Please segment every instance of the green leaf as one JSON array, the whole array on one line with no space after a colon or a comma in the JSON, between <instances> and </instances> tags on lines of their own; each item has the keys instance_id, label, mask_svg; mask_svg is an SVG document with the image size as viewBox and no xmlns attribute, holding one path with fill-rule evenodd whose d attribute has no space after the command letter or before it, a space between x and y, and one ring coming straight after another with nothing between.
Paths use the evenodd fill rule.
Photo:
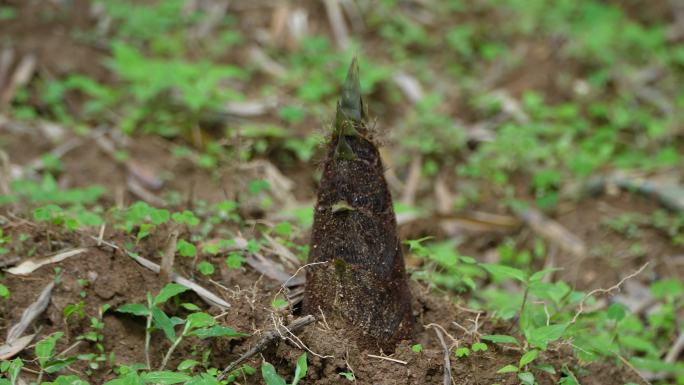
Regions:
<instances>
[{"instance_id":1,"label":"green leaf","mask_svg":"<svg viewBox=\"0 0 684 385\"><path fill-rule=\"evenodd\" d=\"M411 346L411 350L415 353L418 353L422 352L423 348L421 344L415 344Z\"/></svg>"},{"instance_id":2,"label":"green leaf","mask_svg":"<svg viewBox=\"0 0 684 385\"><path fill-rule=\"evenodd\" d=\"M77 357L69 357L67 358L53 358L48 361L44 368L46 373L55 373L63 369L77 361Z\"/></svg>"},{"instance_id":3,"label":"green leaf","mask_svg":"<svg viewBox=\"0 0 684 385\"><path fill-rule=\"evenodd\" d=\"M480 338L486 340L496 343L510 343L515 345L519 345L519 344L518 340L514 337L509 335L485 335Z\"/></svg>"},{"instance_id":4,"label":"green leaf","mask_svg":"<svg viewBox=\"0 0 684 385\"><path fill-rule=\"evenodd\" d=\"M172 343L176 341L176 334L174 329L174 325L171 319L160 309L156 307L152 307L152 315L155 326L162 330L166 336Z\"/></svg>"},{"instance_id":5,"label":"green leaf","mask_svg":"<svg viewBox=\"0 0 684 385\"><path fill-rule=\"evenodd\" d=\"M482 351L486 351L488 348L488 347L485 343L479 342L472 344L471 349L474 352Z\"/></svg>"},{"instance_id":6,"label":"green leaf","mask_svg":"<svg viewBox=\"0 0 684 385\"><path fill-rule=\"evenodd\" d=\"M563 299L570 293L571 289L565 282L548 283L535 281L536 282L530 282L529 287L529 293L539 298L552 300L556 304L560 304Z\"/></svg>"},{"instance_id":7,"label":"green leaf","mask_svg":"<svg viewBox=\"0 0 684 385\"><path fill-rule=\"evenodd\" d=\"M150 235L155 226L152 224L144 223L140 225L138 233L135 239L139 241Z\"/></svg>"},{"instance_id":8,"label":"green leaf","mask_svg":"<svg viewBox=\"0 0 684 385\"><path fill-rule=\"evenodd\" d=\"M173 220L180 224L187 224L191 226L195 226L199 224L200 223L199 219L189 210L185 210L181 213L174 213L172 216Z\"/></svg>"},{"instance_id":9,"label":"green leaf","mask_svg":"<svg viewBox=\"0 0 684 385\"><path fill-rule=\"evenodd\" d=\"M501 368L496 372L500 374L506 373L510 373L517 372L519 371L519 368L517 366L509 364Z\"/></svg>"},{"instance_id":10,"label":"green leaf","mask_svg":"<svg viewBox=\"0 0 684 385\"><path fill-rule=\"evenodd\" d=\"M167 222L170 218L170 214L168 210L162 209L154 209L150 211L150 219L155 225L159 225Z\"/></svg>"},{"instance_id":11,"label":"green leaf","mask_svg":"<svg viewBox=\"0 0 684 385\"><path fill-rule=\"evenodd\" d=\"M520 360L519 367L522 368L524 367L533 361L537 358L539 354L539 350L534 349L527 352L522 356Z\"/></svg>"},{"instance_id":12,"label":"green leaf","mask_svg":"<svg viewBox=\"0 0 684 385\"><path fill-rule=\"evenodd\" d=\"M141 377L144 383L156 384L169 385L178 383L188 381L191 377L186 374L168 371L159 371L155 372L151 372L142 374Z\"/></svg>"},{"instance_id":13,"label":"green leaf","mask_svg":"<svg viewBox=\"0 0 684 385\"><path fill-rule=\"evenodd\" d=\"M678 376L684 376L684 368L681 364L675 363L667 363L662 360L658 359L651 359L638 357L634 357L629 360L636 368L641 369L647 370L653 372L659 372L670 373L674 374Z\"/></svg>"},{"instance_id":14,"label":"green leaf","mask_svg":"<svg viewBox=\"0 0 684 385\"><path fill-rule=\"evenodd\" d=\"M348 381L353 382L355 381L355 377L353 373L351 372L340 372L339 375L345 377Z\"/></svg>"},{"instance_id":15,"label":"green leaf","mask_svg":"<svg viewBox=\"0 0 684 385\"><path fill-rule=\"evenodd\" d=\"M47 363L52 357L53 352L56 344L59 339L65 334L61 332L57 332L50 335L44 339L35 344L35 353L38 360L41 368L45 368Z\"/></svg>"},{"instance_id":16,"label":"green leaf","mask_svg":"<svg viewBox=\"0 0 684 385\"><path fill-rule=\"evenodd\" d=\"M0 284L0 297L7 298L11 297L10 296L10 291L5 285L1 284Z\"/></svg>"},{"instance_id":17,"label":"green leaf","mask_svg":"<svg viewBox=\"0 0 684 385\"><path fill-rule=\"evenodd\" d=\"M16 382L22 367L23 367L23 361L19 358L15 358L9 365L9 366L6 370L12 384L15 384Z\"/></svg>"},{"instance_id":18,"label":"green leaf","mask_svg":"<svg viewBox=\"0 0 684 385\"><path fill-rule=\"evenodd\" d=\"M533 385L535 384L535 380L534 375L530 372L522 372L518 374L518 377L524 385Z\"/></svg>"},{"instance_id":19,"label":"green leaf","mask_svg":"<svg viewBox=\"0 0 684 385\"><path fill-rule=\"evenodd\" d=\"M190 370L200 363L199 362L195 360L191 359L185 359L178 365L177 370L182 371Z\"/></svg>"},{"instance_id":20,"label":"green leaf","mask_svg":"<svg viewBox=\"0 0 684 385\"><path fill-rule=\"evenodd\" d=\"M206 276L212 275L215 271L215 268L213 264L207 261L201 261L197 266L197 270L201 273Z\"/></svg>"},{"instance_id":21,"label":"green leaf","mask_svg":"<svg viewBox=\"0 0 684 385\"><path fill-rule=\"evenodd\" d=\"M206 313L202 312L191 313L187 318L187 321L189 325L189 329L203 328L215 325L216 321L212 316Z\"/></svg>"},{"instance_id":22,"label":"green leaf","mask_svg":"<svg viewBox=\"0 0 684 385\"><path fill-rule=\"evenodd\" d=\"M300 380L306 376L308 368L307 359L307 354L308 353L304 352L297 361L295 372L293 380L292 385L297 385Z\"/></svg>"},{"instance_id":23,"label":"green leaf","mask_svg":"<svg viewBox=\"0 0 684 385\"><path fill-rule=\"evenodd\" d=\"M666 279L655 282L651 285L650 289L652 294L657 298L662 299L667 297L676 298L681 297L684 292L684 284L676 279Z\"/></svg>"},{"instance_id":24,"label":"green leaf","mask_svg":"<svg viewBox=\"0 0 684 385\"><path fill-rule=\"evenodd\" d=\"M281 308L287 305L288 303L288 301L284 299L280 298L276 298L272 301L271 306L276 310Z\"/></svg>"},{"instance_id":25,"label":"green leaf","mask_svg":"<svg viewBox=\"0 0 684 385\"><path fill-rule=\"evenodd\" d=\"M560 338L563 334L568 324L557 324L555 325L544 326L534 329L525 329L525 337L532 347L539 348L545 351L549 343L552 342Z\"/></svg>"},{"instance_id":26,"label":"green leaf","mask_svg":"<svg viewBox=\"0 0 684 385\"><path fill-rule=\"evenodd\" d=\"M161 289L158 295L154 299L153 304L156 306L160 305L164 303L171 298L179 294L188 290L188 288L182 285L175 283L169 283Z\"/></svg>"},{"instance_id":27,"label":"green leaf","mask_svg":"<svg viewBox=\"0 0 684 385\"><path fill-rule=\"evenodd\" d=\"M119 378L107 382L103 385L142 385L144 384L142 380L138 374L134 371L131 371L122 375L120 374Z\"/></svg>"},{"instance_id":28,"label":"green leaf","mask_svg":"<svg viewBox=\"0 0 684 385\"><path fill-rule=\"evenodd\" d=\"M196 256L197 252L196 246L189 242L183 239L182 239L178 241L177 246L177 250L181 256L186 257L192 257Z\"/></svg>"},{"instance_id":29,"label":"green leaf","mask_svg":"<svg viewBox=\"0 0 684 385\"><path fill-rule=\"evenodd\" d=\"M288 222L280 222L274 226L274 232L279 235L281 236L285 236L286 237L291 235L292 233L292 225Z\"/></svg>"},{"instance_id":30,"label":"green leaf","mask_svg":"<svg viewBox=\"0 0 684 385\"><path fill-rule=\"evenodd\" d=\"M282 377L278 375L274 367L270 363L263 361L261 368L262 375L267 385L286 385L286 381Z\"/></svg>"},{"instance_id":31,"label":"green leaf","mask_svg":"<svg viewBox=\"0 0 684 385\"><path fill-rule=\"evenodd\" d=\"M207 243L202 246L202 252L206 254L217 255L220 250L220 246L218 242L213 242L215 243Z\"/></svg>"},{"instance_id":32,"label":"green leaf","mask_svg":"<svg viewBox=\"0 0 684 385\"><path fill-rule=\"evenodd\" d=\"M619 322L620 321L625 317L626 313L624 305L618 303L614 303L608 308L607 313L608 320L609 319L614 320Z\"/></svg>"},{"instance_id":33,"label":"green leaf","mask_svg":"<svg viewBox=\"0 0 684 385\"><path fill-rule=\"evenodd\" d=\"M460 347L455 350L455 356L459 358L466 357L468 357L470 354L470 349L466 347Z\"/></svg>"},{"instance_id":34,"label":"green leaf","mask_svg":"<svg viewBox=\"0 0 684 385\"><path fill-rule=\"evenodd\" d=\"M554 375L556 374L556 371L552 364L539 364L537 365L533 365L533 367L541 371Z\"/></svg>"},{"instance_id":35,"label":"green leaf","mask_svg":"<svg viewBox=\"0 0 684 385\"><path fill-rule=\"evenodd\" d=\"M148 316L150 313L149 309L145 305L139 304L125 304L116 309L116 311L122 313L126 313L138 316Z\"/></svg>"},{"instance_id":36,"label":"green leaf","mask_svg":"<svg viewBox=\"0 0 684 385\"><path fill-rule=\"evenodd\" d=\"M524 283L527 279L527 274L522 270L511 267L498 264L480 264L480 266L494 276L498 278L508 278L517 280Z\"/></svg>"},{"instance_id":37,"label":"green leaf","mask_svg":"<svg viewBox=\"0 0 684 385\"><path fill-rule=\"evenodd\" d=\"M227 266L228 267L232 269L239 269L242 265L244 258L237 252L231 252L226 259L225 262Z\"/></svg>"},{"instance_id":38,"label":"green leaf","mask_svg":"<svg viewBox=\"0 0 684 385\"><path fill-rule=\"evenodd\" d=\"M201 328L193 331L191 334L200 338L203 339L215 337L241 337L248 336L248 334L241 333L231 328L219 325L215 325L208 328Z\"/></svg>"},{"instance_id":39,"label":"green leaf","mask_svg":"<svg viewBox=\"0 0 684 385\"><path fill-rule=\"evenodd\" d=\"M215 376L212 376L206 373L205 373L200 374L200 375L192 377L192 379L186 382L184 385L219 385L219 383Z\"/></svg>"},{"instance_id":40,"label":"green leaf","mask_svg":"<svg viewBox=\"0 0 684 385\"><path fill-rule=\"evenodd\" d=\"M182 303L181 306L183 308L190 311L195 312L201 311L201 308L198 306L192 303Z\"/></svg>"},{"instance_id":41,"label":"green leaf","mask_svg":"<svg viewBox=\"0 0 684 385\"><path fill-rule=\"evenodd\" d=\"M531 282L540 281L545 275L555 271L558 271L562 269L558 268L548 268L536 272L532 274L529 278L530 283Z\"/></svg>"},{"instance_id":42,"label":"green leaf","mask_svg":"<svg viewBox=\"0 0 684 385\"><path fill-rule=\"evenodd\" d=\"M88 382L81 379L77 376L73 375L66 375L68 376L61 375L53 382L43 382L42 385L89 385Z\"/></svg>"},{"instance_id":43,"label":"green leaf","mask_svg":"<svg viewBox=\"0 0 684 385\"><path fill-rule=\"evenodd\" d=\"M620 344L624 347L631 349L635 351L647 353L651 357L658 357L659 355L658 350L651 340L632 335L619 335L618 339L619 339Z\"/></svg>"}]
</instances>

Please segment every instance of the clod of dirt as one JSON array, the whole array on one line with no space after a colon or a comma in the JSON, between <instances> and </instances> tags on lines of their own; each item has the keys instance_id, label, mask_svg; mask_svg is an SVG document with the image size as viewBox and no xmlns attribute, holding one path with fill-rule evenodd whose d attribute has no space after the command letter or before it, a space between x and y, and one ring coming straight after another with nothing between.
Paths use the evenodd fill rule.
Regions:
<instances>
[{"instance_id":1,"label":"clod of dirt","mask_svg":"<svg viewBox=\"0 0 684 385\"><path fill-rule=\"evenodd\" d=\"M411 298L407 283L403 257L391 197L384 176L384 169L377 147L373 142L366 124L367 113L360 91L357 62L353 60L338 104L335 124L326 159L323 164L323 174L318 193L318 200L315 210L308 272L304 308L305 312L316 315L324 314L333 327L343 330L362 346L392 351L397 343L412 336L414 323L411 308Z\"/></svg>"}]
</instances>

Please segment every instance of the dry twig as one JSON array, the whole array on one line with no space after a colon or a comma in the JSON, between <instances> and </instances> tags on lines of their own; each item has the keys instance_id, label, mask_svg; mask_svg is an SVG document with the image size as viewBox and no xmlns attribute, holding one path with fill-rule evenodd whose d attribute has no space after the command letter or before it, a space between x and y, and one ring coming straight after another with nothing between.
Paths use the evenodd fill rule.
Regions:
<instances>
[{"instance_id":1,"label":"dry twig","mask_svg":"<svg viewBox=\"0 0 684 385\"><path fill-rule=\"evenodd\" d=\"M275 329L268 332L250 349L236 360L230 363L221 373L216 380L220 381L226 377L231 371L250 358L264 350L283 336L283 333L292 333L299 330L315 321L315 317L311 315L307 315L307 316L296 319L288 325L277 324Z\"/></svg>"},{"instance_id":2,"label":"dry twig","mask_svg":"<svg viewBox=\"0 0 684 385\"><path fill-rule=\"evenodd\" d=\"M51 294L55 284L54 281L50 281L41 292L37 299L30 305L26 308L22 314L20 321L9 329L5 344L0 347L0 360L6 360L21 352L27 346L28 346L35 336L34 334L23 336L28 327L33 323L38 316L44 312L50 302Z\"/></svg>"},{"instance_id":3,"label":"dry twig","mask_svg":"<svg viewBox=\"0 0 684 385\"><path fill-rule=\"evenodd\" d=\"M584 310L584 304L587 299L594 295L599 294L607 294L619 289L623 284L627 280L635 277L645 270L649 263L645 263L643 266L633 273L623 278L616 284L606 289L601 288L593 290L585 295L582 299L579 304L579 309L573 317L569 324L571 325L575 323L578 318Z\"/></svg>"},{"instance_id":4,"label":"dry twig","mask_svg":"<svg viewBox=\"0 0 684 385\"><path fill-rule=\"evenodd\" d=\"M349 35L342 11L340 7L339 0L324 0L327 14L333 33L336 42L339 49L344 50L348 48L349 44Z\"/></svg>"},{"instance_id":5,"label":"dry twig","mask_svg":"<svg viewBox=\"0 0 684 385\"><path fill-rule=\"evenodd\" d=\"M664 360L665 362L669 363L673 363L677 361L677 359L684 349L684 330L680 332L678 337L668 352Z\"/></svg>"},{"instance_id":6,"label":"dry twig","mask_svg":"<svg viewBox=\"0 0 684 385\"><path fill-rule=\"evenodd\" d=\"M618 172L615 172L610 174L596 177L589 180L585 187L586 191L591 194L601 193L611 187L616 187L628 192L634 192L656 200L666 208L679 212L684 212L684 188L676 184L660 182Z\"/></svg>"},{"instance_id":7,"label":"dry twig","mask_svg":"<svg viewBox=\"0 0 684 385\"><path fill-rule=\"evenodd\" d=\"M178 238L181 231L177 228L173 228L170 233L168 237L167 243L163 253L160 266L160 275L163 280L168 281L171 279L176 252Z\"/></svg>"},{"instance_id":8,"label":"dry twig","mask_svg":"<svg viewBox=\"0 0 684 385\"><path fill-rule=\"evenodd\" d=\"M184 277L172 272L171 277L174 282L189 288L193 291L201 298L210 305L216 306L224 310L231 307L229 303L198 284ZM156 273L160 273L160 266L155 263L140 256L129 254L133 259L141 265Z\"/></svg>"},{"instance_id":9,"label":"dry twig","mask_svg":"<svg viewBox=\"0 0 684 385\"><path fill-rule=\"evenodd\" d=\"M557 245L562 249L570 253L579 258L586 256L586 246L584 242L559 223L547 217L537 209L529 208L515 210L515 214L535 232L550 242Z\"/></svg>"},{"instance_id":10,"label":"dry twig","mask_svg":"<svg viewBox=\"0 0 684 385\"><path fill-rule=\"evenodd\" d=\"M15 95L17 90L22 86L28 83L34 73L36 65L36 58L32 55L24 56L17 66L13 74L10 78L5 88L0 91L0 106L5 105L11 102Z\"/></svg>"},{"instance_id":11,"label":"dry twig","mask_svg":"<svg viewBox=\"0 0 684 385\"><path fill-rule=\"evenodd\" d=\"M7 270L10 274L17 275L27 275L31 273L41 267L45 265L60 262L64 260L73 256L78 255L88 250L85 248L79 248L77 249L72 249L60 252L50 257L37 260L27 260L16 266Z\"/></svg>"},{"instance_id":12,"label":"dry twig","mask_svg":"<svg viewBox=\"0 0 684 385\"><path fill-rule=\"evenodd\" d=\"M443 348L444 356L444 370L443 385L450 385L453 380L451 374L451 369L449 349L446 344L442 332L439 327L435 327L434 325L429 325L434 329L439 341Z\"/></svg>"},{"instance_id":13,"label":"dry twig","mask_svg":"<svg viewBox=\"0 0 684 385\"><path fill-rule=\"evenodd\" d=\"M55 284L54 281L50 281L43 289L37 299L25 309L19 322L11 328L9 330L7 335L6 342L11 343L24 334L26 330L35 319L46 309L51 297L51 294Z\"/></svg>"},{"instance_id":14,"label":"dry twig","mask_svg":"<svg viewBox=\"0 0 684 385\"><path fill-rule=\"evenodd\" d=\"M409 363L408 362L400 360L385 356L374 355L372 354L367 354L368 357L384 360L392 362L397 363L404 365L406 365Z\"/></svg>"}]
</instances>

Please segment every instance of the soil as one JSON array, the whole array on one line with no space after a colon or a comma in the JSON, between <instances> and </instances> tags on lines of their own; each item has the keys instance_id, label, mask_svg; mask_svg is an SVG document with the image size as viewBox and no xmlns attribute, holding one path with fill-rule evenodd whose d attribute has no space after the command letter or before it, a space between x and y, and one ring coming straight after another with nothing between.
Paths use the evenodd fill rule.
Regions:
<instances>
[{"instance_id":1,"label":"soil","mask_svg":"<svg viewBox=\"0 0 684 385\"><path fill-rule=\"evenodd\" d=\"M475 314L465 311L448 298L432 292L414 282L411 286L414 314L420 329L413 341L402 341L396 349L391 361L367 356L383 354L376 350L362 350L344 331L331 329L325 318L308 326L298 335L309 351L309 374L302 384L343 384L340 372L353 372L359 384L441 384L443 376L443 348L439 343L432 325L439 325L462 345L476 342L453 324L470 325L475 319ZM89 245L88 251L59 263L60 279L46 311L37 321L36 328L41 336L61 330L67 332L56 348L60 352L78 341L78 337L88 330L90 319L73 317L66 321L63 314L64 306L84 301L86 315L95 315L104 303L114 308L127 303L144 303L146 292L156 293L163 285L159 277L120 252L107 247L94 247L94 241L73 236L60 239L64 246ZM202 306L205 311L218 316L221 323L253 335L243 340L221 340L210 342L190 340L180 346L178 355L187 358L204 348L212 348L211 365L224 367L250 348L264 331L271 330L276 319L287 324L299 311L274 313L270 305L280 285L249 269L229 270L221 263L216 263L221 267L212 278L221 283L220 288L203 278L195 277L198 282L221 296L233 306L227 313L207 306L194 294L184 294L182 300ZM520 360L521 351L490 345L490 349L467 358L457 359L451 356L452 376L458 384L518 384L517 376L510 374L496 374L497 369ZM105 326L103 330L105 351L113 353L118 363L129 364L144 362L144 319L110 311L103 318ZM0 330L5 330L20 318L20 311L34 301L39 291L55 277L55 266L45 266L26 277L8 275L4 282L12 293L12 301L0 301ZM566 364L574 368L583 384L640 383L638 377L623 368L607 363L590 365L578 370L580 365L565 349L544 352L543 361L558 367ZM274 364L281 375L288 376L302 351L289 342L280 342L263 353L263 359ZM160 332L154 332L150 349L152 367L158 366L169 344ZM27 223L9 227L9 231L35 234L30 243L41 248L47 241L40 236L47 229ZM478 321L480 334L497 333L507 329L508 325L482 315ZM109 366L85 376L94 384L101 383L114 377ZM560 376L536 372L539 384L556 384ZM71 353L85 353L93 351L88 342L81 342ZM179 273L187 276L191 273L189 261L182 261ZM245 384L261 384L260 374L246 379ZM170 304L165 310L172 314L182 314L182 310ZM410 349L413 343L422 343L423 351L417 354ZM246 363L258 368L262 358L257 356ZM71 367L78 372L85 373L86 365L77 363ZM29 348L19 356L31 361L33 353ZM175 367L180 360L171 360L169 367Z\"/></svg>"}]
</instances>

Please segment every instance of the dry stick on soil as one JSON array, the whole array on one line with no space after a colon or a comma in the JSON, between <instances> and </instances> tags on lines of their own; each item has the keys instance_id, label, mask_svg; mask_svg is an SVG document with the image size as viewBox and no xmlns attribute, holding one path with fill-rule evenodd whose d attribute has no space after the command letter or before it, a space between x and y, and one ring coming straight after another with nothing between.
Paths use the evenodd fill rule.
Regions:
<instances>
[{"instance_id":1,"label":"dry stick on soil","mask_svg":"<svg viewBox=\"0 0 684 385\"><path fill-rule=\"evenodd\" d=\"M262 49L257 46L251 46L248 51L249 60L257 66L263 72L277 79L282 78L287 74L287 69L279 63L274 60L267 55Z\"/></svg>"},{"instance_id":2,"label":"dry stick on soil","mask_svg":"<svg viewBox=\"0 0 684 385\"><path fill-rule=\"evenodd\" d=\"M104 234L106 227L106 223L103 223L100 228L100 230L98 234L96 246L99 247L102 245Z\"/></svg>"},{"instance_id":3,"label":"dry stick on soil","mask_svg":"<svg viewBox=\"0 0 684 385\"><path fill-rule=\"evenodd\" d=\"M278 106L279 102L277 98L267 98L262 100L234 101L226 103L223 107L221 113L229 116L233 116L243 118L252 118L265 115Z\"/></svg>"},{"instance_id":4,"label":"dry stick on soil","mask_svg":"<svg viewBox=\"0 0 684 385\"><path fill-rule=\"evenodd\" d=\"M349 44L349 35L342 11L340 7L339 0L324 0L327 14L333 33L337 45L340 50L344 50L348 48Z\"/></svg>"},{"instance_id":5,"label":"dry stick on soil","mask_svg":"<svg viewBox=\"0 0 684 385\"><path fill-rule=\"evenodd\" d=\"M54 281L50 281L43 289L37 299L23 311L20 321L15 325L9 329L6 340L9 343L20 337L36 318L46 309L51 297L51 293L55 285Z\"/></svg>"},{"instance_id":6,"label":"dry stick on soil","mask_svg":"<svg viewBox=\"0 0 684 385\"><path fill-rule=\"evenodd\" d=\"M208 304L216 306L224 310L229 308L232 306L221 298L194 282L175 273L171 273L171 277L173 281L189 288L193 291ZM130 255L134 260L143 266L156 273L160 273L160 266L153 262L137 255Z\"/></svg>"},{"instance_id":7,"label":"dry stick on soil","mask_svg":"<svg viewBox=\"0 0 684 385\"><path fill-rule=\"evenodd\" d=\"M667 354L664 360L667 363L674 363L677 359L684 349L684 331L681 331L678 337Z\"/></svg>"},{"instance_id":8,"label":"dry stick on soil","mask_svg":"<svg viewBox=\"0 0 684 385\"><path fill-rule=\"evenodd\" d=\"M105 134L104 129L96 129L87 136L83 137L76 137L72 138L49 151L50 155L57 159L60 159L70 152L84 144L90 139L95 139ZM44 159L45 155L42 156L31 161L25 166L23 171L24 175L33 171L38 171L44 167Z\"/></svg>"},{"instance_id":9,"label":"dry stick on soil","mask_svg":"<svg viewBox=\"0 0 684 385\"><path fill-rule=\"evenodd\" d=\"M180 230L175 226L171 231L169 235L167 243L162 256L160 267L160 276L162 280L166 282L170 281L173 269L177 245L177 241L180 233Z\"/></svg>"},{"instance_id":10,"label":"dry stick on soil","mask_svg":"<svg viewBox=\"0 0 684 385\"><path fill-rule=\"evenodd\" d=\"M27 275L39 268L45 265L60 262L73 256L81 254L87 251L87 248L79 248L77 249L72 249L60 252L48 258L28 260L14 267L6 270L9 273L15 275Z\"/></svg>"},{"instance_id":11,"label":"dry stick on soil","mask_svg":"<svg viewBox=\"0 0 684 385\"><path fill-rule=\"evenodd\" d=\"M656 200L665 207L678 212L684 212L684 188L678 184L658 182L619 172L615 172L610 174L591 178L584 188L588 194L597 194L602 193L610 187L617 187L627 192L635 192L642 195Z\"/></svg>"},{"instance_id":12,"label":"dry stick on soil","mask_svg":"<svg viewBox=\"0 0 684 385\"><path fill-rule=\"evenodd\" d=\"M130 192L139 198L155 206L159 207L163 207L168 204L162 199L158 197L153 193L147 189L133 177L129 176L126 180L126 184Z\"/></svg>"},{"instance_id":13,"label":"dry stick on soil","mask_svg":"<svg viewBox=\"0 0 684 385\"><path fill-rule=\"evenodd\" d=\"M646 384L651 385L651 382L637 369L625 358L621 355L620 354L616 354L617 358L626 366L631 370Z\"/></svg>"},{"instance_id":14,"label":"dry stick on soil","mask_svg":"<svg viewBox=\"0 0 684 385\"><path fill-rule=\"evenodd\" d=\"M400 364L405 365L409 364L408 363L408 362L396 359L390 357L375 355L371 354L367 354L368 357L384 360Z\"/></svg>"},{"instance_id":15,"label":"dry stick on soil","mask_svg":"<svg viewBox=\"0 0 684 385\"><path fill-rule=\"evenodd\" d=\"M9 330L7 336L5 345L0 346L0 360L6 360L21 352L24 348L30 344L35 334L22 336L26 330L47 307L51 297L51 293L55 285L54 281L50 281L41 292L36 301L26 308L22 314L20 321Z\"/></svg>"},{"instance_id":16,"label":"dry stick on soil","mask_svg":"<svg viewBox=\"0 0 684 385\"><path fill-rule=\"evenodd\" d=\"M17 66L6 87L0 91L0 106L8 104L15 96L17 89L26 84L31 78L34 72L36 65L36 58L32 55L25 55Z\"/></svg>"},{"instance_id":17,"label":"dry stick on soil","mask_svg":"<svg viewBox=\"0 0 684 385\"><path fill-rule=\"evenodd\" d=\"M403 194L401 198L401 202L407 205L412 206L415 202L416 195L420 184L421 176L422 158L419 154L412 159L409 169L409 173L406 180L405 187Z\"/></svg>"},{"instance_id":18,"label":"dry stick on soil","mask_svg":"<svg viewBox=\"0 0 684 385\"><path fill-rule=\"evenodd\" d=\"M263 351L268 347L279 339L281 339L284 333L293 333L314 322L316 317L309 315L295 320L288 325L276 324L276 328L268 332L250 349L236 360L230 363L220 374L216 380L220 381L223 379L233 370L239 365L255 355Z\"/></svg>"},{"instance_id":19,"label":"dry stick on soil","mask_svg":"<svg viewBox=\"0 0 684 385\"><path fill-rule=\"evenodd\" d=\"M583 241L557 222L548 218L538 210L529 207L527 208L514 210L515 214L535 232L552 243L557 245L562 249L573 254L576 257L580 258L586 256L586 246Z\"/></svg>"},{"instance_id":20,"label":"dry stick on soil","mask_svg":"<svg viewBox=\"0 0 684 385\"><path fill-rule=\"evenodd\" d=\"M203 18L202 22L198 24L194 30L194 39L201 40L210 34L216 27L220 23L224 21L224 17L230 4L230 1L217 1L209 4L208 9L203 9L206 13L206 17Z\"/></svg>"},{"instance_id":21,"label":"dry stick on soil","mask_svg":"<svg viewBox=\"0 0 684 385\"><path fill-rule=\"evenodd\" d=\"M334 358L334 356L328 355L324 356L313 351L298 337L290 330L282 324L282 322L278 317L278 320L272 312L271 315L272 319L275 326L277 326L273 328L280 333L280 327L283 327L286 331L291 337L289 337L286 335L280 334L281 338L289 341L298 348L307 351L313 355L322 359L329 358Z\"/></svg>"},{"instance_id":22,"label":"dry stick on soil","mask_svg":"<svg viewBox=\"0 0 684 385\"><path fill-rule=\"evenodd\" d=\"M0 195L7 196L11 194L10 184L12 179L9 158L8 154L4 151L0 150Z\"/></svg>"},{"instance_id":23,"label":"dry stick on soil","mask_svg":"<svg viewBox=\"0 0 684 385\"><path fill-rule=\"evenodd\" d=\"M15 356L24 350L32 341L36 334L31 334L16 339L11 343L7 343L0 346L0 360L7 360Z\"/></svg>"},{"instance_id":24,"label":"dry stick on soil","mask_svg":"<svg viewBox=\"0 0 684 385\"><path fill-rule=\"evenodd\" d=\"M572 319L569 324L571 325L575 323L578 318L584 310L584 304L587 299L594 295L599 294L607 294L619 289L623 284L626 281L639 275L649 264L647 261L643 266L633 273L623 278L616 284L612 286L607 289L597 289L593 290L585 295L580 302L578 310Z\"/></svg>"},{"instance_id":25,"label":"dry stick on soil","mask_svg":"<svg viewBox=\"0 0 684 385\"><path fill-rule=\"evenodd\" d=\"M14 265L22 259L17 255L14 255L1 259L0 262L0 268L3 268Z\"/></svg>"},{"instance_id":26,"label":"dry stick on soil","mask_svg":"<svg viewBox=\"0 0 684 385\"><path fill-rule=\"evenodd\" d=\"M443 385L450 385L453 380L451 375L450 350L446 344L440 327L437 327L433 325L429 325L435 330L440 343L442 345L444 353L444 370Z\"/></svg>"},{"instance_id":27,"label":"dry stick on soil","mask_svg":"<svg viewBox=\"0 0 684 385\"><path fill-rule=\"evenodd\" d=\"M399 71L394 74L392 79L404 94L409 101L413 104L415 104L422 100L424 96L423 88L419 81L414 77L406 73Z\"/></svg>"},{"instance_id":28,"label":"dry stick on soil","mask_svg":"<svg viewBox=\"0 0 684 385\"><path fill-rule=\"evenodd\" d=\"M0 90L4 89L6 84L5 79L10 69L12 63L14 59L14 50L11 48L5 48L0 55Z\"/></svg>"},{"instance_id":29,"label":"dry stick on soil","mask_svg":"<svg viewBox=\"0 0 684 385\"><path fill-rule=\"evenodd\" d=\"M208 304L216 306L224 310L231 307L229 303L222 299L217 295L213 293L196 283L175 273L172 273L171 277L173 281L187 287L193 291ZM144 267L156 273L160 272L160 266L153 262L146 259L146 258L135 255L128 255ZM100 243L117 250L124 250L116 244L107 241L99 240ZM92 239L98 241L98 238L91 235L88 236Z\"/></svg>"}]
</instances>

